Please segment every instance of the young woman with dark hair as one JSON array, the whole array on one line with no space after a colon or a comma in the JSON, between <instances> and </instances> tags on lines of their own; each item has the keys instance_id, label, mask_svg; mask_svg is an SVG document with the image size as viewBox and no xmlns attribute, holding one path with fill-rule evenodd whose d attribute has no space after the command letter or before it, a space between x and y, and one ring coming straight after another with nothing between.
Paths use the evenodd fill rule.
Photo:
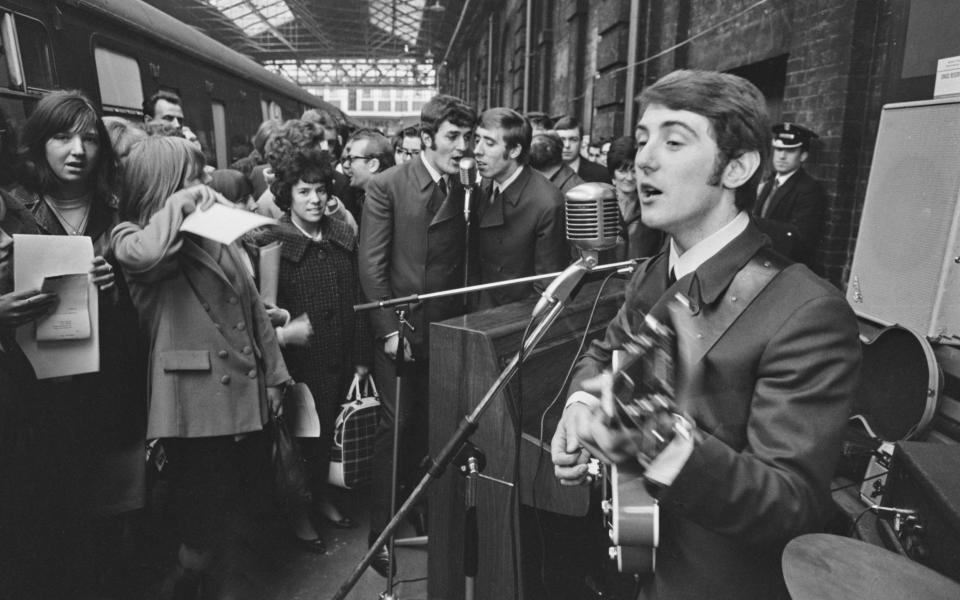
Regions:
<instances>
[{"instance_id":1,"label":"young woman with dark hair","mask_svg":"<svg viewBox=\"0 0 960 600\"><path fill-rule=\"evenodd\" d=\"M39 540L43 540L49 577L43 578L44 585L87 586L107 577L105 569L127 570L118 565L124 558L121 547L126 514L145 505L145 400L144 395L145 357L134 308L108 248L111 232L117 221L115 195L115 156L107 130L88 98L76 91L55 91L43 97L23 126L17 151L17 185L10 189L11 196L31 212L40 235L89 236L95 256L89 273L98 291L100 372L37 381L37 401L29 410L38 451L32 453L38 489L36 512L45 516L37 523Z\"/></svg>"},{"instance_id":2,"label":"young woman with dark hair","mask_svg":"<svg viewBox=\"0 0 960 600\"><path fill-rule=\"evenodd\" d=\"M305 383L312 393L320 420L321 435L320 439L299 439L307 463L316 514L336 527L351 528L357 524L337 506L327 480L335 422L353 375L366 376L373 357L367 319L352 310L352 305L360 301L355 232L344 222L325 214L324 207L330 197L333 184L333 169L328 152L302 151L291 146L276 163L277 180L272 184L277 206L284 211L279 226L267 232L267 240L278 240L282 243L277 305L295 316L306 314L316 334L301 345L287 343L282 351L294 380ZM302 540L314 535L315 545L322 545L307 514L294 515L295 534Z\"/></svg>"}]
</instances>

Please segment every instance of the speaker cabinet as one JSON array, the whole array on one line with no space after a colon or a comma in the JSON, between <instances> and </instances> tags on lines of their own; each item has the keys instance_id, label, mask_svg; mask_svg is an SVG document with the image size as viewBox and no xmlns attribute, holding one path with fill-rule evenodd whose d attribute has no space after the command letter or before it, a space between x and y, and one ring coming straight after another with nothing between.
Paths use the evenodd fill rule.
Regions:
<instances>
[{"instance_id":1,"label":"speaker cabinet","mask_svg":"<svg viewBox=\"0 0 960 600\"><path fill-rule=\"evenodd\" d=\"M856 311L882 322L897 323L940 342L960 342L960 240L958 234L960 211L960 98L885 105L883 109L847 291L847 299Z\"/></svg>"}]
</instances>

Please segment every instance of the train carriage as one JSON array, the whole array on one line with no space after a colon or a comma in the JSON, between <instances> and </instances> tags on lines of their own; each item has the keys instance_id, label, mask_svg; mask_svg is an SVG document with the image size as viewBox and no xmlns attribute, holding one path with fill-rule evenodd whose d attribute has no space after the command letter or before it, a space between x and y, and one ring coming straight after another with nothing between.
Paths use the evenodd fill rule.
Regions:
<instances>
[{"instance_id":1,"label":"train carriage","mask_svg":"<svg viewBox=\"0 0 960 600\"><path fill-rule=\"evenodd\" d=\"M245 143L267 117L285 119L299 116L307 108L318 108L342 116L342 111L184 23L139 0L0 0L0 30L3 56L0 62L0 103L14 127L20 127L41 95L53 89L80 89L101 106L104 115L117 115L137 120L142 119L142 101L158 90L174 91L181 97L186 123L199 137L209 164L222 168L250 150Z\"/></svg>"}]
</instances>

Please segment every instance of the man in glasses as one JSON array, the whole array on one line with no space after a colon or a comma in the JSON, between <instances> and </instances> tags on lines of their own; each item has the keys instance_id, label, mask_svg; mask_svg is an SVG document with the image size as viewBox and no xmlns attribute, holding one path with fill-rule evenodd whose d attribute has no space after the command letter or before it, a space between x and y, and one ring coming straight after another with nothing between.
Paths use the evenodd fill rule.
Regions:
<instances>
[{"instance_id":1,"label":"man in glasses","mask_svg":"<svg viewBox=\"0 0 960 600\"><path fill-rule=\"evenodd\" d=\"M362 209L365 197L365 187L375 173L381 172L395 165L392 145L386 136L376 130L370 129L359 129L348 139L341 161L344 173L349 179L350 190L344 202L359 224L361 217Z\"/></svg>"},{"instance_id":2,"label":"man in glasses","mask_svg":"<svg viewBox=\"0 0 960 600\"><path fill-rule=\"evenodd\" d=\"M404 164L421 153L421 143L418 126L411 126L405 128L394 137L394 156L396 164Z\"/></svg>"}]
</instances>

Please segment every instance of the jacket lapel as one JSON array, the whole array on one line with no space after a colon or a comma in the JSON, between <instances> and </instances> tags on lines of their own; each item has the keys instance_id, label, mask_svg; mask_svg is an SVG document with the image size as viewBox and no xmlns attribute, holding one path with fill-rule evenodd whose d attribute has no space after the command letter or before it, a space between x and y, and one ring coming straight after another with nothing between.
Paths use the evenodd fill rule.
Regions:
<instances>
[{"instance_id":1,"label":"jacket lapel","mask_svg":"<svg viewBox=\"0 0 960 600\"><path fill-rule=\"evenodd\" d=\"M502 226L505 222L506 205L513 207L517 205L530 179L530 167L526 166L513 182L504 190L498 196L494 202L490 202L493 192L493 182L491 181L484 196L485 200L484 204L485 208L480 223L481 228Z\"/></svg>"},{"instance_id":2,"label":"jacket lapel","mask_svg":"<svg viewBox=\"0 0 960 600\"><path fill-rule=\"evenodd\" d=\"M796 172L779 188L775 191L770 201L770 207L767 213L767 218L772 218L772 216L776 214L780 204L787 195L792 194L801 175L802 168Z\"/></svg>"}]
</instances>

